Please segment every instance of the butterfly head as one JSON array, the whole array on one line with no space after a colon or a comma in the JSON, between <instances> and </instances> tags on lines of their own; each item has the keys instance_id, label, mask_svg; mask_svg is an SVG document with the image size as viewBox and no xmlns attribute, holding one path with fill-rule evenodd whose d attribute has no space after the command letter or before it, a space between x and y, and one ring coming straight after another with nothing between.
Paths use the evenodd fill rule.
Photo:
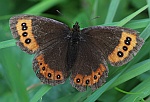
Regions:
<instances>
[{"instance_id":1,"label":"butterfly head","mask_svg":"<svg viewBox=\"0 0 150 102\"><path fill-rule=\"evenodd\" d=\"M80 31L80 27L78 22L76 22L73 26L73 30L76 31Z\"/></svg>"}]
</instances>

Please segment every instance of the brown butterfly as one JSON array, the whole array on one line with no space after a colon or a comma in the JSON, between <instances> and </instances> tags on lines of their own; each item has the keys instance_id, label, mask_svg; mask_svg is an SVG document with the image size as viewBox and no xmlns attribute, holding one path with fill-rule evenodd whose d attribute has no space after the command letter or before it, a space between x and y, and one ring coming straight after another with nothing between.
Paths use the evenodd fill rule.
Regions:
<instances>
[{"instance_id":1,"label":"brown butterfly","mask_svg":"<svg viewBox=\"0 0 150 102\"><path fill-rule=\"evenodd\" d=\"M85 28L81 30L79 24L76 22L71 29L65 24L55 20L48 18L38 16L28 15L18 15L20 16L15 16L10 19L10 28L14 38L18 40L17 45L24 51L30 54L36 54L33 60L33 68L39 78L43 83L53 85L64 83L66 79L70 76L70 82L77 90L81 91L85 91L87 86L91 87L92 91L98 88L105 82L105 80L108 75L108 68L106 62L109 62L113 66L120 66L130 61L133 57L138 51L144 43L144 40L138 36L136 31L129 29L120 27L108 26L94 26Z\"/></svg>"}]
</instances>

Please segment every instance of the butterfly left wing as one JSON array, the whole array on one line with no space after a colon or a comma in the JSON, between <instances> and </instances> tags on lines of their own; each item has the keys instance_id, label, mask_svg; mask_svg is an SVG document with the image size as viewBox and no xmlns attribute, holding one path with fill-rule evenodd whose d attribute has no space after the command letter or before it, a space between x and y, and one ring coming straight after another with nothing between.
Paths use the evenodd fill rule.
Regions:
<instances>
[{"instance_id":1,"label":"butterfly left wing","mask_svg":"<svg viewBox=\"0 0 150 102\"><path fill-rule=\"evenodd\" d=\"M9 23L10 21L10 26L11 32L14 38L18 40L16 44L24 51L30 54L36 53L37 52L45 48L51 44L55 43L57 38L62 37L62 38L66 36L69 30L70 30L68 26L63 23L60 22L49 18L37 16L31 15L16 15L18 16L11 17Z\"/></svg>"},{"instance_id":2,"label":"butterfly left wing","mask_svg":"<svg viewBox=\"0 0 150 102\"><path fill-rule=\"evenodd\" d=\"M56 85L64 82L66 79L68 75L68 72L65 65L66 65L66 61L65 63L66 57L67 41L65 38L69 32L70 31L69 27L62 23L58 21L48 18L38 16L30 15L17 15L19 16L15 16L10 19L10 27L12 34L15 39L17 39L17 45L24 51L30 54L31 54L35 53L36 55L33 61L33 68L35 72L41 81L44 83L52 85Z\"/></svg>"},{"instance_id":3,"label":"butterfly left wing","mask_svg":"<svg viewBox=\"0 0 150 102\"><path fill-rule=\"evenodd\" d=\"M64 39L59 38L57 39L58 41L52 45L47 47L47 48L37 53L33 61L33 68L36 73L36 74L42 82L46 84L55 85L59 84L64 83L67 78L69 74L69 72L67 68L66 67L66 60L67 46L68 44L66 40Z\"/></svg>"}]
</instances>

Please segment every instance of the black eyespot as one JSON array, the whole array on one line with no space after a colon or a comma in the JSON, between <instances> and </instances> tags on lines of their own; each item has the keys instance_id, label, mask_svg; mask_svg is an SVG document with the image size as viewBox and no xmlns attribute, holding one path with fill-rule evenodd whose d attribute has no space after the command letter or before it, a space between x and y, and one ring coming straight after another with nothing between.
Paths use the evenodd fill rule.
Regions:
<instances>
[{"instance_id":1,"label":"black eyespot","mask_svg":"<svg viewBox=\"0 0 150 102\"><path fill-rule=\"evenodd\" d=\"M125 46L123 46L123 50L126 51L129 49Z\"/></svg>"},{"instance_id":2,"label":"black eyespot","mask_svg":"<svg viewBox=\"0 0 150 102\"><path fill-rule=\"evenodd\" d=\"M51 73L48 73L48 77L51 77Z\"/></svg>"},{"instance_id":3,"label":"black eyespot","mask_svg":"<svg viewBox=\"0 0 150 102\"><path fill-rule=\"evenodd\" d=\"M79 83L80 81L79 77L78 79L77 77L76 82Z\"/></svg>"},{"instance_id":4,"label":"black eyespot","mask_svg":"<svg viewBox=\"0 0 150 102\"><path fill-rule=\"evenodd\" d=\"M43 72L45 69L45 67L42 67Z\"/></svg>"},{"instance_id":5,"label":"black eyespot","mask_svg":"<svg viewBox=\"0 0 150 102\"><path fill-rule=\"evenodd\" d=\"M98 75L100 75L100 72L98 72Z\"/></svg>"},{"instance_id":6,"label":"black eyespot","mask_svg":"<svg viewBox=\"0 0 150 102\"><path fill-rule=\"evenodd\" d=\"M27 32L23 32L22 35L24 37L25 37L29 34Z\"/></svg>"},{"instance_id":7,"label":"black eyespot","mask_svg":"<svg viewBox=\"0 0 150 102\"><path fill-rule=\"evenodd\" d=\"M21 26L26 26L26 23L22 23Z\"/></svg>"},{"instance_id":8,"label":"black eyespot","mask_svg":"<svg viewBox=\"0 0 150 102\"><path fill-rule=\"evenodd\" d=\"M89 79L87 79L86 82L86 84L89 84Z\"/></svg>"},{"instance_id":9,"label":"black eyespot","mask_svg":"<svg viewBox=\"0 0 150 102\"><path fill-rule=\"evenodd\" d=\"M26 44L29 44L31 41L30 37L29 39L28 37L25 41Z\"/></svg>"},{"instance_id":10,"label":"black eyespot","mask_svg":"<svg viewBox=\"0 0 150 102\"><path fill-rule=\"evenodd\" d=\"M130 45L130 41L126 40L123 42L127 45Z\"/></svg>"},{"instance_id":11,"label":"black eyespot","mask_svg":"<svg viewBox=\"0 0 150 102\"><path fill-rule=\"evenodd\" d=\"M119 51L118 51L117 55L120 57L123 57L123 52Z\"/></svg>"},{"instance_id":12,"label":"black eyespot","mask_svg":"<svg viewBox=\"0 0 150 102\"><path fill-rule=\"evenodd\" d=\"M97 77L98 76L94 75L94 79L97 79Z\"/></svg>"},{"instance_id":13,"label":"black eyespot","mask_svg":"<svg viewBox=\"0 0 150 102\"><path fill-rule=\"evenodd\" d=\"M58 79L62 78L61 77L58 73L57 78Z\"/></svg>"},{"instance_id":14,"label":"black eyespot","mask_svg":"<svg viewBox=\"0 0 150 102\"><path fill-rule=\"evenodd\" d=\"M42 65L42 63L39 64Z\"/></svg>"},{"instance_id":15,"label":"black eyespot","mask_svg":"<svg viewBox=\"0 0 150 102\"><path fill-rule=\"evenodd\" d=\"M26 26L22 26L22 30L27 30L28 27Z\"/></svg>"},{"instance_id":16,"label":"black eyespot","mask_svg":"<svg viewBox=\"0 0 150 102\"><path fill-rule=\"evenodd\" d=\"M126 37L127 42L128 41L129 41L133 40L129 37Z\"/></svg>"}]
</instances>

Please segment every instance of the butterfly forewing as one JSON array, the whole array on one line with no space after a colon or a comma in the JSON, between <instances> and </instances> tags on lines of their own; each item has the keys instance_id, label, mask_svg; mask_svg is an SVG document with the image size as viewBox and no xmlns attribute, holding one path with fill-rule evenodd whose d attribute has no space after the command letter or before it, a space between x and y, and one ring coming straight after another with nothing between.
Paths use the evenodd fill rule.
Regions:
<instances>
[{"instance_id":1,"label":"butterfly forewing","mask_svg":"<svg viewBox=\"0 0 150 102\"><path fill-rule=\"evenodd\" d=\"M121 27L117 27L107 26L108 27L102 26L94 26L96 27L92 27L86 28L82 30L82 34L88 39L89 43L93 43L97 48L96 50L101 52L102 56L112 65L116 66L120 66L126 63L132 59L134 53L134 56L143 44L144 41L138 36L136 31L134 30L129 29Z\"/></svg>"},{"instance_id":2,"label":"butterfly forewing","mask_svg":"<svg viewBox=\"0 0 150 102\"><path fill-rule=\"evenodd\" d=\"M29 53L34 53L38 51L39 50L46 48L48 46L49 46L57 41L57 38L64 38L69 32L69 28L64 24L55 20L43 17L27 15L21 15L13 17L10 20L10 27L14 38L18 39L20 40L16 43L21 47L21 49Z\"/></svg>"}]
</instances>

